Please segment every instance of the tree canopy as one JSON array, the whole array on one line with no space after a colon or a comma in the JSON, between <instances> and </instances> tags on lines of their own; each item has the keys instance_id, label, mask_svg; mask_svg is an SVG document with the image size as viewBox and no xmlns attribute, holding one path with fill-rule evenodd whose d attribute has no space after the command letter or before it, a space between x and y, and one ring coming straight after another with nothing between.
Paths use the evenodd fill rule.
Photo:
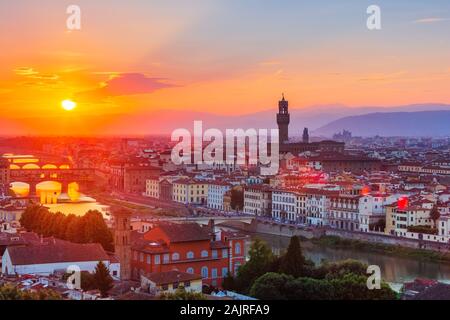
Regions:
<instances>
[{"instance_id":1,"label":"tree canopy","mask_svg":"<svg viewBox=\"0 0 450 320\"><path fill-rule=\"evenodd\" d=\"M46 208L40 205L33 204L27 207L23 213L20 220L21 225L29 231L33 231L46 237L51 236L60 239L78 243L100 243L106 251L114 251L113 237L105 222L101 213L96 210L91 210L82 216L76 216L72 214L66 215L59 213L52 213Z\"/></svg>"}]
</instances>

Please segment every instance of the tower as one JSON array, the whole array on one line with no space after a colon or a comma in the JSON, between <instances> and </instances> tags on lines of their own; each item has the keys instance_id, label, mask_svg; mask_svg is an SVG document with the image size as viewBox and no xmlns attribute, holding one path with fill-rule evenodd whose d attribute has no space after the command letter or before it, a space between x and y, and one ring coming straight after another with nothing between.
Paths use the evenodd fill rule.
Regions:
<instances>
[{"instance_id":1,"label":"tower","mask_svg":"<svg viewBox=\"0 0 450 320\"><path fill-rule=\"evenodd\" d=\"M130 226L131 212L124 209L117 209L113 210L114 224L114 235L115 253L120 262L120 280L129 280L131 277L131 224Z\"/></svg>"},{"instance_id":2,"label":"tower","mask_svg":"<svg viewBox=\"0 0 450 320\"><path fill-rule=\"evenodd\" d=\"M303 133L303 143L309 143L309 135L308 128L304 128Z\"/></svg>"},{"instance_id":3,"label":"tower","mask_svg":"<svg viewBox=\"0 0 450 320\"><path fill-rule=\"evenodd\" d=\"M290 117L288 109L288 101L285 100L284 94L283 93L282 99L279 103L279 111L277 115L277 121L279 132L279 141L280 145L288 141L289 137L288 133L288 129L290 121Z\"/></svg>"}]
</instances>

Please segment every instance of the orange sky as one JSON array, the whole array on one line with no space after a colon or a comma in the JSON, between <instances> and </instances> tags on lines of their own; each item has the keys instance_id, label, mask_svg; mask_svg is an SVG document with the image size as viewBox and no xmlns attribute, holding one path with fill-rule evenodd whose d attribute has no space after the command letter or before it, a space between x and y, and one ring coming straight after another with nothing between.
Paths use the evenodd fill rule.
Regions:
<instances>
[{"instance_id":1,"label":"orange sky","mask_svg":"<svg viewBox=\"0 0 450 320\"><path fill-rule=\"evenodd\" d=\"M153 111L166 109L187 110L236 115L274 108L281 93L285 91L293 108L321 104L344 104L350 106L388 106L431 102L450 103L450 51L448 5L390 6L386 1L382 31L368 31L365 26L365 7L354 0L348 7L336 7L331 1L323 1L321 8L309 4L304 7L293 1L286 1L282 7L271 1L263 9L254 1L199 1L198 8L179 1L156 1L151 5L145 1L133 0L126 6L115 0L106 5L99 1L77 1L82 10L82 30L68 31L65 25L67 2L51 0L34 2L20 0L8 4L0 3L0 125L31 133L49 132L48 120L67 127L67 133L93 133L91 118L102 119L94 124L105 127L123 114L135 114L150 118ZM68 113L59 106L63 99L73 99L79 106Z\"/></svg>"}]
</instances>

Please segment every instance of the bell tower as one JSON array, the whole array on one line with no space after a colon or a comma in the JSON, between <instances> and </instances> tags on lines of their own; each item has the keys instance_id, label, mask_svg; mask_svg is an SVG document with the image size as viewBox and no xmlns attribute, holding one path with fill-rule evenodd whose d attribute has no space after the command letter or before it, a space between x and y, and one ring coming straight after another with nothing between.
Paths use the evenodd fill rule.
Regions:
<instances>
[{"instance_id":1,"label":"bell tower","mask_svg":"<svg viewBox=\"0 0 450 320\"><path fill-rule=\"evenodd\" d=\"M284 94L283 93L282 98L282 99L279 103L279 110L277 116L277 121L279 132L279 141L280 145L287 142L289 138L288 129L290 121L290 115L288 109L288 101L285 100Z\"/></svg>"},{"instance_id":2,"label":"bell tower","mask_svg":"<svg viewBox=\"0 0 450 320\"><path fill-rule=\"evenodd\" d=\"M127 210L123 209L117 209L112 212L114 219L114 235L115 253L118 258L120 262L120 280L127 280L131 279L131 226L130 222L131 218L131 212Z\"/></svg>"},{"instance_id":3,"label":"bell tower","mask_svg":"<svg viewBox=\"0 0 450 320\"><path fill-rule=\"evenodd\" d=\"M309 143L309 135L308 128L304 128L303 133L303 140L302 138L303 143Z\"/></svg>"}]
</instances>

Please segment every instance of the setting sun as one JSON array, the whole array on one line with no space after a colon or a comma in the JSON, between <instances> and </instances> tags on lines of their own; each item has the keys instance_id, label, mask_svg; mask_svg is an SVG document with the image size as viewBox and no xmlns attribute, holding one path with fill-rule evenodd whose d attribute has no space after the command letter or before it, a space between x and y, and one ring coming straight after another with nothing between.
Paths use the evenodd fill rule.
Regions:
<instances>
[{"instance_id":1,"label":"setting sun","mask_svg":"<svg viewBox=\"0 0 450 320\"><path fill-rule=\"evenodd\" d=\"M68 111L69 111L73 110L76 106L76 103L70 100L63 100L61 103L62 108Z\"/></svg>"}]
</instances>

